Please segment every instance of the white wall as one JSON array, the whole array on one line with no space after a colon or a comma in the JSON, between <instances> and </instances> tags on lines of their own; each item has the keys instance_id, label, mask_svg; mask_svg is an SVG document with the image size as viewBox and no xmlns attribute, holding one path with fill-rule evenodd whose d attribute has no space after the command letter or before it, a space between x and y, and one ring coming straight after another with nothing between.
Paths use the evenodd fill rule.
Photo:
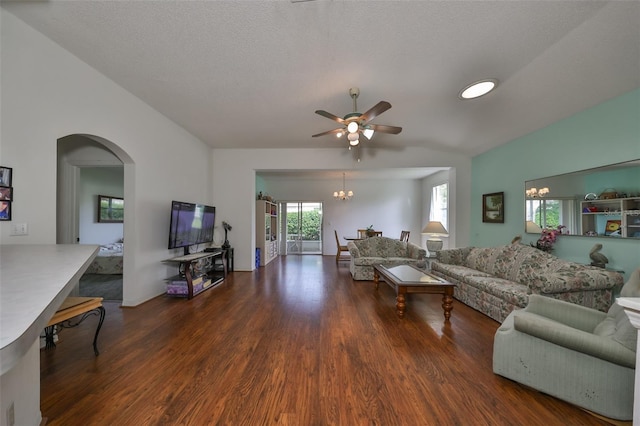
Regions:
<instances>
[{"instance_id":1,"label":"white wall","mask_svg":"<svg viewBox=\"0 0 640 426\"><path fill-rule=\"evenodd\" d=\"M97 221L98 211L98 195L103 195L123 198L124 194L124 167L106 167L92 168L80 168L79 220L79 236L81 244L106 244L116 242L123 238L123 223L101 223Z\"/></svg>"},{"instance_id":2,"label":"white wall","mask_svg":"<svg viewBox=\"0 0 640 426\"><path fill-rule=\"evenodd\" d=\"M234 225L230 240L235 248L235 266L237 270L254 270L255 226L256 171L275 170L336 170L425 167L453 167L449 177L452 188L450 202L456 213L455 219L457 226L455 240L450 242L456 246L468 245L469 227L470 159L461 155L436 151L420 147L412 147L401 150L382 151L375 157L366 157L356 164L350 156L345 155L346 149L274 149L266 150L214 149L212 153L213 169L213 198L219 221L225 220ZM412 232L419 227L423 220L422 201L419 197L420 185L402 194L403 201L395 205L384 206L390 197L382 195L394 190L392 182L388 187L382 181L371 185L380 187L380 191L372 190L368 183L359 190L354 186L354 192L363 204L371 197L376 201L360 211L362 218L355 217L345 222L334 222L335 217L348 215L346 204L340 207L328 202L324 206L337 209L327 212L330 217L323 238L327 241L331 240L334 227L340 231L349 232L356 227L380 224L389 228L388 232L393 234L393 220L376 216L381 204L390 213L411 205L415 206L415 218L404 218L412 222ZM271 195L278 200L289 200L306 196L313 193L327 197L343 182L317 184L301 181L296 184L289 183L281 189L270 188ZM266 179L260 179L260 185L268 186Z\"/></svg>"}]
</instances>

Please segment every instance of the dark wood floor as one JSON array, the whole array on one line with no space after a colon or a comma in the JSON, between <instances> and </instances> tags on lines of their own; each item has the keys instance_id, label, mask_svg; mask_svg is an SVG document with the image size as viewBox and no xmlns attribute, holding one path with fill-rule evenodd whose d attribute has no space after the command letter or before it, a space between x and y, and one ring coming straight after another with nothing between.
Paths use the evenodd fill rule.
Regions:
<instances>
[{"instance_id":1,"label":"dark wood floor","mask_svg":"<svg viewBox=\"0 0 640 426\"><path fill-rule=\"evenodd\" d=\"M57 348L41 352L41 407L48 426L63 425L329 425L602 425L609 424L573 406L492 374L492 344L498 323L456 301L450 323L444 322L440 295L410 295L407 315L401 320L395 314L394 292L382 283L377 293L372 282L352 281L345 261L337 268L334 256L286 256L254 272L235 272L223 283L189 301L161 296L135 308L120 308L117 303L106 303L107 315L99 340L100 356L94 357L91 343L96 321L88 320L76 329L63 329Z\"/></svg>"}]
</instances>

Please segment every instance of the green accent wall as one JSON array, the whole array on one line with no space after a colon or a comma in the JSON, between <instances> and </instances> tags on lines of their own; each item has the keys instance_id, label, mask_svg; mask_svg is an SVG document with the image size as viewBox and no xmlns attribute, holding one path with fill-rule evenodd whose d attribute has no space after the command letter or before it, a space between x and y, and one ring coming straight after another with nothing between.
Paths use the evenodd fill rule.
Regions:
<instances>
[{"instance_id":1,"label":"green accent wall","mask_svg":"<svg viewBox=\"0 0 640 426\"><path fill-rule=\"evenodd\" d=\"M472 158L471 213L471 234L469 240L471 245L484 247L507 244L517 235L522 235L524 244L535 241L538 236L524 233L524 181L633 160L640 159L640 90L634 90L515 140L509 143ZM613 239L572 236L559 238L555 246L554 254L559 257L582 263L589 263L589 251L596 242L603 243L602 253L610 259L609 267L625 270L625 278L640 265L640 239ZM504 191L505 219L504 224L482 223L482 194ZM640 182L636 182L636 191L640 191Z\"/></svg>"}]
</instances>

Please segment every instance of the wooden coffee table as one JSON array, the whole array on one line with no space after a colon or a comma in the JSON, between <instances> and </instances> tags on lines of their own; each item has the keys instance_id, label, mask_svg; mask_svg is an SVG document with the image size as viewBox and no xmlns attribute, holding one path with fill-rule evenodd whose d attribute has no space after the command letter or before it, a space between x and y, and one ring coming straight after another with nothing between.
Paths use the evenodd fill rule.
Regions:
<instances>
[{"instance_id":1,"label":"wooden coffee table","mask_svg":"<svg viewBox=\"0 0 640 426\"><path fill-rule=\"evenodd\" d=\"M450 283L443 279L427 273L411 265L402 265L388 268L380 264L374 265L374 279L376 291L378 288L381 275L388 284L394 288L397 296L396 301L397 314L399 318L403 318L406 310L406 303L405 294L415 293L432 294L443 294L442 301L442 307L444 311L445 321L449 321L453 307L453 293L455 284Z\"/></svg>"}]
</instances>

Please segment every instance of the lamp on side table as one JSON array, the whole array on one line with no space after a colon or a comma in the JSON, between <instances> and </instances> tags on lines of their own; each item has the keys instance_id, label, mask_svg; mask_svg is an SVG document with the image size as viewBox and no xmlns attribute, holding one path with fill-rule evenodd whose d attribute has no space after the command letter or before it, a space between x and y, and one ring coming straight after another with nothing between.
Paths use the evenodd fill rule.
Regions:
<instances>
[{"instance_id":1,"label":"lamp on side table","mask_svg":"<svg viewBox=\"0 0 640 426\"><path fill-rule=\"evenodd\" d=\"M442 240L437 237L443 236L447 236L448 234L447 230L444 227L441 222L437 221L431 221L422 229L422 234L428 234L429 236L426 242L426 247L429 253L429 257L437 251L441 250L443 246Z\"/></svg>"}]
</instances>

